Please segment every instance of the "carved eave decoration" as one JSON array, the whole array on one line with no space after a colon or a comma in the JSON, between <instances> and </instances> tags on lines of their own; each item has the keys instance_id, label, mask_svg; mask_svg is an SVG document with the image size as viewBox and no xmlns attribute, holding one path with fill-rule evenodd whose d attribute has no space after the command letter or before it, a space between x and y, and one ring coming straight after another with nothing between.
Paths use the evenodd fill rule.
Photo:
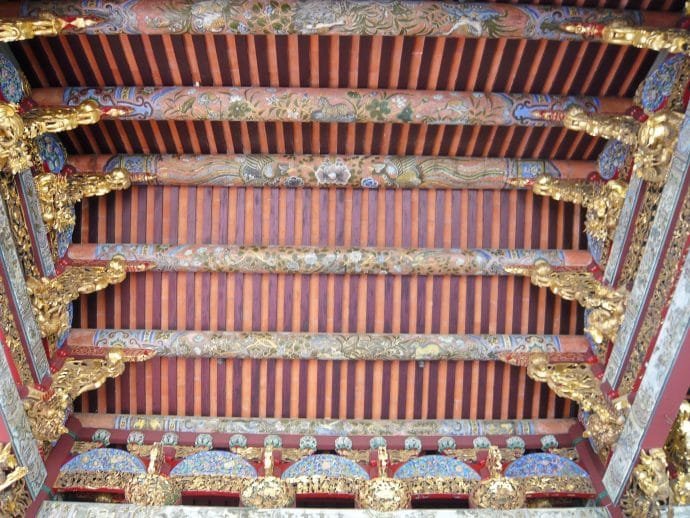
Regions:
<instances>
[{"instance_id":1,"label":"carved eave decoration","mask_svg":"<svg viewBox=\"0 0 690 518\"><path fill-rule=\"evenodd\" d=\"M0 514L4 517L22 517L26 515L26 511L31 502L31 498L28 492L24 479L28 472L28 468L18 465L17 460L13 452L11 443L7 443L0 448Z\"/></svg>"}]
</instances>

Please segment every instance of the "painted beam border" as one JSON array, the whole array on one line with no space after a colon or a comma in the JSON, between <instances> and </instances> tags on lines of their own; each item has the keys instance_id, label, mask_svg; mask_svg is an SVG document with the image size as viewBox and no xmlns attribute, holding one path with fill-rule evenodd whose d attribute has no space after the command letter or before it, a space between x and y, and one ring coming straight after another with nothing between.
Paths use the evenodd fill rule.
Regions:
<instances>
[{"instance_id":1,"label":"painted beam border","mask_svg":"<svg viewBox=\"0 0 690 518\"><path fill-rule=\"evenodd\" d=\"M28 473L25 478L29 492L34 498L38 495L41 489L47 473L37 446L37 442L32 434L29 422L10 370L8 358L0 351L0 417L9 432L16 455L19 464L28 468Z\"/></svg>"},{"instance_id":2,"label":"painted beam border","mask_svg":"<svg viewBox=\"0 0 690 518\"><path fill-rule=\"evenodd\" d=\"M457 420L373 420L351 419L345 420L327 419L277 418L245 418L141 415L133 414L106 414L76 413L75 416L84 428L123 430L141 430L201 433L308 435L331 436L442 436L480 436L567 434L572 426L576 425L576 419L478 420L461 419Z\"/></svg>"},{"instance_id":3,"label":"painted beam border","mask_svg":"<svg viewBox=\"0 0 690 518\"><path fill-rule=\"evenodd\" d=\"M690 108L686 113L679 134L678 141L650 232L640 263L633 287L628 298L624 317L604 373L604 380L615 388L620 382L637 332L643 320L643 312L654 290L658 271L667 251L665 245L675 228L673 224L678 208L685 198L685 190L690 172Z\"/></svg>"},{"instance_id":4,"label":"painted beam border","mask_svg":"<svg viewBox=\"0 0 690 518\"><path fill-rule=\"evenodd\" d=\"M45 501L38 512L38 518L80 518L89 517L110 518L176 518L182 516L193 518L320 518L327 516L333 518L383 518L390 517L391 513L351 509L308 509L304 508L276 509L252 509L193 506L140 506L129 504L100 504L94 503ZM581 507L579 508L567 508L503 510L499 513L507 518L608 518L611 514L603 507ZM395 517L406 518L463 518L468 517L495 518L497 511L493 510L467 509L440 510L423 509L395 511Z\"/></svg>"},{"instance_id":5,"label":"painted beam border","mask_svg":"<svg viewBox=\"0 0 690 518\"><path fill-rule=\"evenodd\" d=\"M204 185L234 187L250 186L259 187L323 187L447 189L502 189L511 187L510 180L531 179L544 173L554 177L584 179L598 167L595 161L565 160L412 156L256 154L244 155L213 154L199 155L140 154L136 155L117 154L113 155L78 155L70 157L69 162L79 173L110 172L117 167L125 168L130 174L134 183L161 185Z\"/></svg>"},{"instance_id":6,"label":"painted beam border","mask_svg":"<svg viewBox=\"0 0 690 518\"><path fill-rule=\"evenodd\" d=\"M638 458L644 437L649 430L652 420L661 401L674 367L683 368L675 365L679 355L690 337L690 254L685 259L682 271L660 332L635 399L604 476L603 481L609 496L616 502L620 499Z\"/></svg>"},{"instance_id":7,"label":"painted beam border","mask_svg":"<svg viewBox=\"0 0 690 518\"><path fill-rule=\"evenodd\" d=\"M103 108L118 110L118 118L126 120L259 121L311 122L316 123L421 123L433 125L542 126L562 126L562 116L568 108L577 106L589 112L625 112L632 104L632 99L620 97L597 97L558 95L402 90L272 87L172 87L75 87L34 89L32 97L39 105L59 105L76 106L85 101L93 101Z\"/></svg>"},{"instance_id":8,"label":"painted beam border","mask_svg":"<svg viewBox=\"0 0 690 518\"><path fill-rule=\"evenodd\" d=\"M16 315L15 321L31 363L31 369L39 383L50 374L49 365L38 326L35 318L26 287L23 273L10 230L10 225L4 201L0 205L0 269L6 282L6 292Z\"/></svg>"},{"instance_id":9,"label":"painted beam border","mask_svg":"<svg viewBox=\"0 0 690 518\"><path fill-rule=\"evenodd\" d=\"M423 249L322 247L206 245L116 244L74 244L69 247L67 257L75 264L97 264L111 259L117 255L122 255L128 263L143 264L157 271L277 273L298 274L378 274L401 275L506 275L506 267L518 266L527 267L542 259L557 268L584 268L591 264L592 259L589 251L571 250L487 249Z\"/></svg>"},{"instance_id":10,"label":"painted beam border","mask_svg":"<svg viewBox=\"0 0 690 518\"><path fill-rule=\"evenodd\" d=\"M30 170L27 170L18 175L18 185L25 209L25 214L28 216L27 221L32 238L35 253L38 264L43 275L49 277L55 276L56 272L46 230L44 223L33 176Z\"/></svg>"},{"instance_id":11,"label":"painted beam border","mask_svg":"<svg viewBox=\"0 0 690 518\"><path fill-rule=\"evenodd\" d=\"M119 329L72 329L67 342L72 355L79 356L82 348L100 348L151 349L156 351L158 356L181 357L311 359L344 360L360 359L375 360L500 360L504 355L525 354L540 352L550 353L558 361L584 361L591 355L587 339L582 336L531 335L495 335L369 334L202 331L178 331Z\"/></svg>"},{"instance_id":12,"label":"painted beam border","mask_svg":"<svg viewBox=\"0 0 690 518\"><path fill-rule=\"evenodd\" d=\"M383 2L368 0L341 0L337 2L322 2L318 0L283 0L270 4L264 1L206 2L196 7L191 0L162 3L155 0L131 0L119 3L84 2L80 0L23 0L20 9L21 16L36 16L46 11L65 16L85 15L103 18L102 22L86 29L86 34L207 34L336 34L341 35L428 36L580 40L583 36L566 33L559 29L559 24L570 22L621 22L629 24L665 24L671 26L677 18L668 15L655 17L649 13L631 10L621 11L567 7L520 6L471 3L461 4L438 1L408 1Z\"/></svg>"}]
</instances>

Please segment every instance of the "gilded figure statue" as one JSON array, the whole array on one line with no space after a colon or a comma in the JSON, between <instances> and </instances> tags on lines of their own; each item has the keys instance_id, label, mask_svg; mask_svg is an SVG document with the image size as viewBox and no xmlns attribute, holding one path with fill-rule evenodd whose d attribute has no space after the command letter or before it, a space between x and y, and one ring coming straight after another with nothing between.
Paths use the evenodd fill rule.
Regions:
<instances>
[{"instance_id":1,"label":"gilded figure statue","mask_svg":"<svg viewBox=\"0 0 690 518\"><path fill-rule=\"evenodd\" d=\"M91 17L75 17L68 20L49 13L42 13L38 18L32 19L26 18L0 19L0 41L5 42L10 42L31 39L38 36L54 36L59 35L65 29L70 26L76 29L82 29L99 23L99 19Z\"/></svg>"},{"instance_id":2,"label":"gilded figure statue","mask_svg":"<svg viewBox=\"0 0 690 518\"><path fill-rule=\"evenodd\" d=\"M488 479L481 481L470 495L470 501L475 508L486 509L505 510L521 508L524 504L526 496L526 492L521 480L517 478L507 478L503 476L503 461L499 448L492 445L488 450L486 465L490 475Z\"/></svg>"}]
</instances>

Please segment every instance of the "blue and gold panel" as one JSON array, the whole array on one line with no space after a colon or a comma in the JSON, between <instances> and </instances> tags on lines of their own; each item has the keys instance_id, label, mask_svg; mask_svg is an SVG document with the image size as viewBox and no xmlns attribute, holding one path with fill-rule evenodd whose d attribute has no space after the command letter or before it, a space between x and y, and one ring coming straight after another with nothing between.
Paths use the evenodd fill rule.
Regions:
<instances>
[{"instance_id":1,"label":"blue and gold panel","mask_svg":"<svg viewBox=\"0 0 690 518\"><path fill-rule=\"evenodd\" d=\"M404 464L395 472L394 477L399 479L437 477L456 477L474 480L480 480L480 475L464 462L454 458L442 455L426 455L428 456L417 457L410 460Z\"/></svg>"},{"instance_id":2,"label":"blue and gold panel","mask_svg":"<svg viewBox=\"0 0 690 518\"><path fill-rule=\"evenodd\" d=\"M67 156L66 150L58 136L51 133L45 133L34 139L37 151L40 158L42 167L44 172L60 173L63 169L65 165Z\"/></svg>"},{"instance_id":3,"label":"blue and gold panel","mask_svg":"<svg viewBox=\"0 0 690 518\"><path fill-rule=\"evenodd\" d=\"M0 45L0 96L3 101L19 104L29 95L30 91L28 84L23 73L16 62L9 48L5 45Z\"/></svg>"},{"instance_id":4,"label":"blue and gold panel","mask_svg":"<svg viewBox=\"0 0 690 518\"><path fill-rule=\"evenodd\" d=\"M531 453L523 456L510 464L503 474L507 477L520 477L547 476L570 477L589 477L588 473L581 467L571 460L554 454L546 453Z\"/></svg>"},{"instance_id":5,"label":"blue and gold panel","mask_svg":"<svg viewBox=\"0 0 690 518\"><path fill-rule=\"evenodd\" d=\"M97 448L80 454L73 458L61 467L60 473L77 472L110 472L133 473L144 473L146 469L142 461L134 455L126 451L109 448Z\"/></svg>"},{"instance_id":6,"label":"blue and gold panel","mask_svg":"<svg viewBox=\"0 0 690 518\"><path fill-rule=\"evenodd\" d=\"M618 174L621 178L625 179L629 176L628 171L632 165L632 159L631 146L614 139L608 140L598 159L598 168L599 174L603 179L608 180L612 179Z\"/></svg>"},{"instance_id":7,"label":"blue and gold panel","mask_svg":"<svg viewBox=\"0 0 690 518\"><path fill-rule=\"evenodd\" d=\"M656 112L666 107L667 103L674 92L674 88L678 81L687 81L687 77L683 78L683 72L687 68L686 61L686 57L682 54L673 54L668 57L657 67L651 70L649 74L640 87L639 96L641 105L646 113L651 113ZM676 97L681 97L685 86L684 84L679 84ZM681 99L673 99L677 102Z\"/></svg>"},{"instance_id":8,"label":"blue and gold panel","mask_svg":"<svg viewBox=\"0 0 690 518\"><path fill-rule=\"evenodd\" d=\"M316 475L325 477L338 478L351 478L370 479L368 473L357 463L351 460L338 455L328 454L315 454L303 458L288 467L283 473L281 479L288 479L300 477L307 477Z\"/></svg>"},{"instance_id":9,"label":"blue and gold panel","mask_svg":"<svg viewBox=\"0 0 690 518\"><path fill-rule=\"evenodd\" d=\"M174 467L170 473L170 477L181 476L199 476L197 475L238 477L249 478L257 478L257 472L255 468L239 455L229 452L212 450L196 453L187 457Z\"/></svg>"}]
</instances>

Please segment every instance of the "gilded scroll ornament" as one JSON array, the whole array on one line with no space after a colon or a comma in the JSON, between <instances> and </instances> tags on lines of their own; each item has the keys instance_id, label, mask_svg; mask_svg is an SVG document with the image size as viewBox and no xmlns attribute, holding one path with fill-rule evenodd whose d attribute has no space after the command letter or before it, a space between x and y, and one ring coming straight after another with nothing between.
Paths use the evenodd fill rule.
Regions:
<instances>
[{"instance_id":1,"label":"gilded scroll ornament","mask_svg":"<svg viewBox=\"0 0 690 518\"><path fill-rule=\"evenodd\" d=\"M567 32L596 38L606 43L628 46L659 51L666 51L672 54L677 54L681 53L690 55L690 34L687 30L675 28L656 28L633 26L620 21L616 21L606 25L595 23L571 23L563 24L562 28Z\"/></svg>"},{"instance_id":2,"label":"gilded scroll ornament","mask_svg":"<svg viewBox=\"0 0 690 518\"><path fill-rule=\"evenodd\" d=\"M39 441L55 441L63 434L68 432L64 422L75 398L87 391L96 389L103 385L107 379L117 377L124 372L125 364L122 352L118 350L110 350L104 359L70 360L66 361L58 372L54 374L50 390L45 392L33 388L29 388L29 394L24 403L25 409L30 422L33 434Z\"/></svg>"},{"instance_id":3,"label":"gilded scroll ornament","mask_svg":"<svg viewBox=\"0 0 690 518\"><path fill-rule=\"evenodd\" d=\"M578 204L587 209L587 213L585 225L586 232L596 239L611 240L617 224L627 189L627 183L619 180L611 180L603 184L595 182L557 179L548 175L540 175L534 181L533 190L536 194L550 197L554 199Z\"/></svg>"},{"instance_id":4,"label":"gilded scroll ornament","mask_svg":"<svg viewBox=\"0 0 690 518\"><path fill-rule=\"evenodd\" d=\"M44 222L48 228L57 232L61 232L73 227L75 223L73 208L74 204L80 201L85 197L100 196L112 191L127 189L131 184L130 175L125 169L117 168L107 174L76 174L67 176L58 174L48 173L37 175L35 179Z\"/></svg>"},{"instance_id":5,"label":"gilded scroll ornament","mask_svg":"<svg viewBox=\"0 0 690 518\"><path fill-rule=\"evenodd\" d=\"M599 381L592 371L589 364L583 363L549 363L547 355L541 354L536 354L531 356L527 371L528 376L532 379L547 384L557 395L577 402L584 411L590 412L584 436L593 440L602 459L607 459L621 431L624 419L620 408L622 404L618 408L608 400L601 390Z\"/></svg>"},{"instance_id":6,"label":"gilded scroll ornament","mask_svg":"<svg viewBox=\"0 0 690 518\"><path fill-rule=\"evenodd\" d=\"M478 508L485 509L505 510L523 507L525 500L525 490L520 480L515 478L507 478L502 475L502 459L499 449L495 446L490 446L488 452L486 464L490 474L489 478L481 481L470 495L470 501L473 506Z\"/></svg>"},{"instance_id":7,"label":"gilded scroll ornament","mask_svg":"<svg viewBox=\"0 0 690 518\"><path fill-rule=\"evenodd\" d=\"M650 449L648 453L641 451L638 465L634 468L631 484L621 502L621 508L626 515L636 518L659 517L672 501L672 493L666 457L663 449L659 448Z\"/></svg>"},{"instance_id":8,"label":"gilded scroll ornament","mask_svg":"<svg viewBox=\"0 0 690 518\"><path fill-rule=\"evenodd\" d=\"M514 267L506 267L506 272L529 276L532 283L540 287L547 287L555 294L567 300L575 300L583 307L591 310L586 330L597 344L602 344L608 341L614 341L623 318L626 294L620 289L615 289L602 284L589 272L580 270L556 271L545 261L537 260L532 268Z\"/></svg>"},{"instance_id":9,"label":"gilded scroll ornament","mask_svg":"<svg viewBox=\"0 0 690 518\"><path fill-rule=\"evenodd\" d=\"M404 480L390 478L387 473L389 458L388 453L385 446L380 446L378 450L377 462L378 468L378 477L364 482L357 493L356 500L358 507L366 509L370 509L379 512L385 512L396 511L409 508L411 501L411 495L408 486Z\"/></svg>"},{"instance_id":10,"label":"gilded scroll ornament","mask_svg":"<svg viewBox=\"0 0 690 518\"><path fill-rule=\"evenodd\" d=\"M69 329L69 322L67 308L68 303L77 299L80 295L92 293L103 289L110 285L122 282L126 276L125 259L120 256L116 256L108 262L107 266L89 267L83 267L69 266L57 276L52 278L28 278L26 282L27 288L41 333L51 344L60 335Z\"/></svg>"},{"instance_id":11,"label":"gilded scroll ornament","mask_svg":"<svg viewBox=\"0 0 690 518\"><path fill-rule=\"evenodd\" d=\"M11 443L6 443L0 450L0 515L4 517L21 517L26 516L26 511L31 502L31 498L28 493L25 483L23 479L28 473L28 468L23 466L19 466L13 452Z\"/></svg>"},{"instance_id":12,"label":"gilded scroll ornament","mask_svg":"<svg viewBox=\"0 0 690 518\"><path fill-rule=\"evenodd\" d=\"M681 405L678 414L670 431L664 448L667 455L668 459L679 471L690 472L690 402L684 401Z\"/></svg>"},{"instance_id":13,"label":"gilded scroll ornament","mask_svg":"<svg viewBox=\"0 0 690 518\"><path fill-rule=\"evenodd\" d=\"M157 443L151 451L147 472L139 474L131 478L124 487L126 501L133 504L145 506L176 505L179 501L182 493L174 480L160 474L160 469L162 462L163 448L161 443Z\"/></svg>"},{"instance_id":14,"label":"gilded scroll ornament","mask_svg":"<svg viewBox=\"0 0 690 518\"><path fill-rule=\"evenodd\" d=\"M42 13L39 17L34 19L24 18L0 19L0 41L5 42L11 42L29 39L39 36L57 36L67 28L73 29L84 29L100 22L99 19L92 17L59 17L49 13Z\"/></svg>"},{"instance_id":15,"label":"gilded scroll ornament","mask_svg":"<svg viewBox=\"0 0 690 518\"><path fill-rule=\"evenodd\" d=\"M21 261L25 276L37 276L39 272L34 259L32 243L23 209L21 200L13 177L6 175L0 175L0 196L5 201L11 230L18 256Z\"/></svg>"},{"instance_id":16,"label":"gilded scroll ornament","mask_svg":"<svg viewBox=\"0 0 690 518\"><path fill-rule=\"evenodd\" d=\"M264 448L263 460L264 476L258 478L249 483L243 490L240 495L240 501L243 507L258 508L280 508L293 507L295 500L295 491L293 486L285 481L273 476L274 454L272 446L269 445Z\"/></svg>"},{"instance_id":17,"label":"gilded scroll ornament","mask_svg":"<svg viewBox=\"0 0 690 518\"><path fill-rule=\"evenodd\" d=\"M630 145L635 145L637 141L637 135L639 128L639 124L632 116L624 115L616 115L593 113L588 112L580 107L571 107L566 112L563 123L566 128L576 131L581 131L593 136L602 137L608 139L615 139Z\"/></svg>"},{"instance_id":18,"label":"gilded scroll ornament","mask_svg":"<svg viewBox=\"0 0 690 518\"><path fill-rule=\"evenodd\" d=\"M94 101L85 101L75 107L37 107L21 114L18 105L0 102L0 165L14 174L18 173L32 166L32 155L33 139L45 133L55 133L73 129L81 125L94 124L100 120L102 113L101 108ZM109 116L119 116L123 112L110 110Z\"/></svg>"}]
</instances>

